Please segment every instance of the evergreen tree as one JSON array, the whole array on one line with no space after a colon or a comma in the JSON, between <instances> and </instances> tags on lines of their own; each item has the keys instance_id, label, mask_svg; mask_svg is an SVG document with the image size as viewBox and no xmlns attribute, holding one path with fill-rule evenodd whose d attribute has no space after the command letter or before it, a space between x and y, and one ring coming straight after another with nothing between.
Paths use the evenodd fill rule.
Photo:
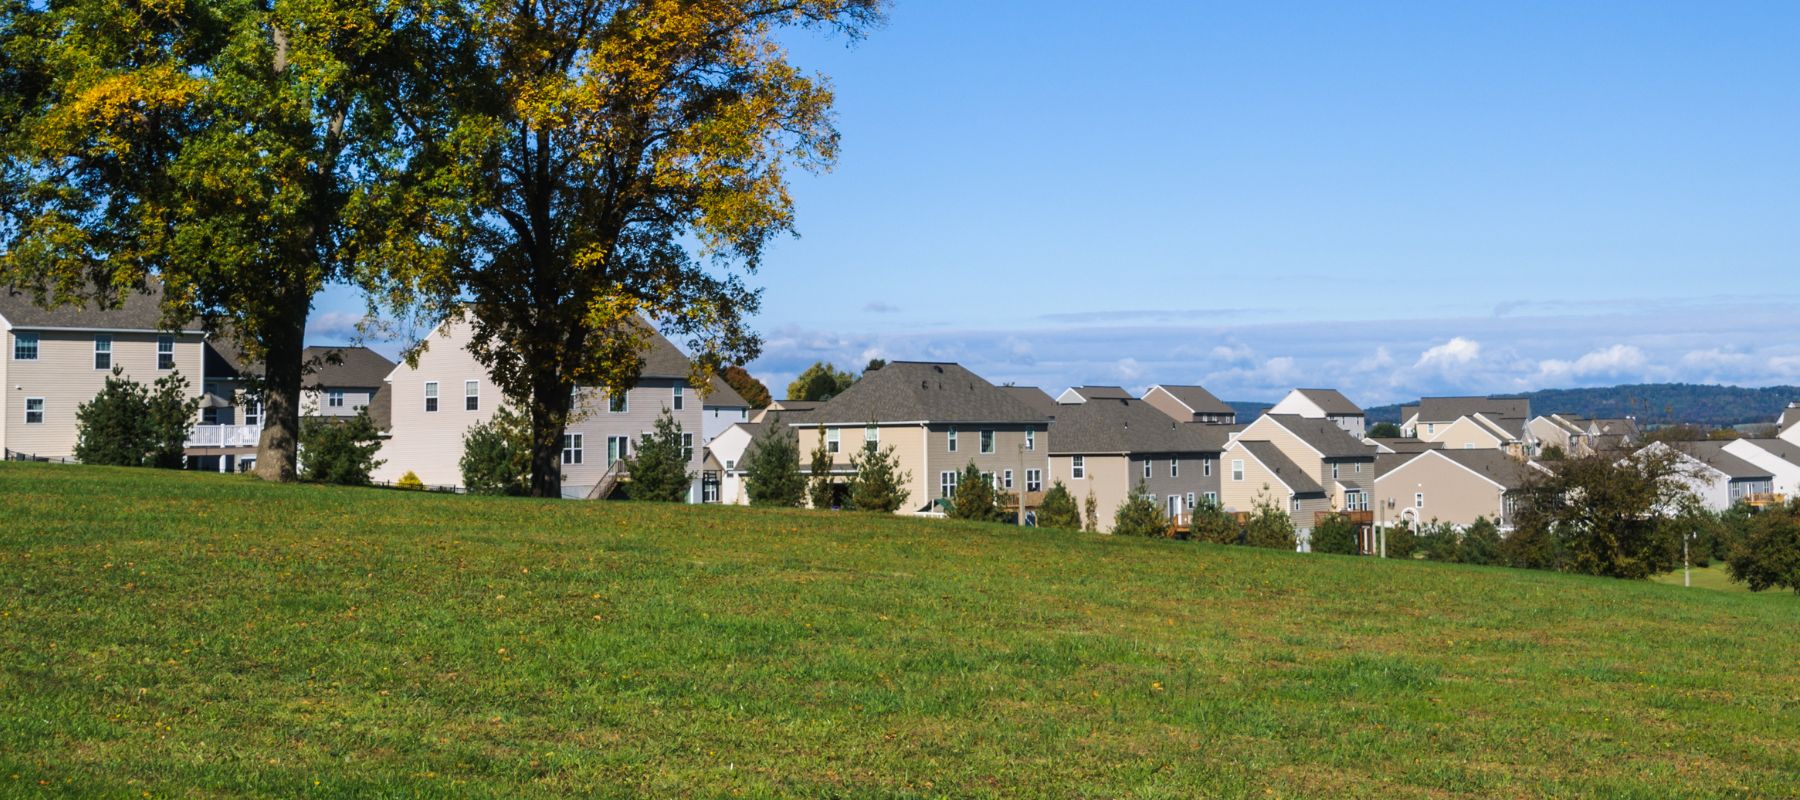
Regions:
<instances>
[{"instance_id":1,"label":"evergreen tree","mask_svg":"<svg viewBox=\"0 0 1800 800\"><path fill-rule=\"evenodd\" d=\"M1080 530L1082 522L1075 499L1059 478L1045 494L1037 512L1038 527L1072 530Z\"/></svg>"},{"instance_id":2,"label":"evergreen tree","mask_svg":"<svg viewBox=\"0 0 1800 800\"><path fill-rule=\"evenodd\" d=\"M1356 555L1359 551L1356 525L1347 517L1341 514L1331 514L1311 531L1311 552L1348 555Z\"/></svg>"},{"instance_id":3,"label":"evergreen tree","mask_svg":"<svg viewBox=\"0 0 1800 800\"><path fill-rule=\"evenodd\" d=\"M800 470L798 446L793 432L781 425L778 417L764 426L754 442L745 467L746 492L752 506L779 507L792 508L802 506L806 502L807 480Z\"/></svg>"},{"instance_id":4,"label":"evergreen tree","mask_svg":"<svg viewBox=\"0 0 1800 800\"><path fill-rule=\"evenodd\" d=\"M1289 514L1278 506L1271 497L1264 495L1257 499L1255 510L1245 528L1245 542L1248 546L1276 549L1296 550L1297 546L1296 531Z\"/></svg>"},{"instance_id":5,"label":"evergreen tree","mask_svg":"<svg viewBox=\"0 0 1800 800\"><path fill-rule=\"evenodd\" d=\"M1091 487L1089 492L1084 502L1085 522L1085 530L1090 533L1098 531L1099 520L1098 515L1098 501Z\"/></svg>"},{"instance_id":6,"label":"evergreen tree","mask_svg":"<svg viewBox=\"0 0 1800 800\"><path fill-rule=\"evenodd\" d=\"M74 452L75 458L83 463L114 466L142 466L150 446L152 433L148 407L148 394L142 385L123 376L123 369L115 366L99 394L77 408L78 437Z\"/></svg>"},{"instance_id":7,"label":"evergreen tree","mask_svg":"<svg viewBox=\"0 0 1800 800\"><path fill-rule=\"evenodd\" d=\"M181 469L184 465L186 443L193 429L195 417L199 410L200 398L192 394L187 379L177 370L157 379L147 397L148 435L148 447L145 459L148 466L167 469Z\"/></svg>"},{"instance_id":8,"label":"evergreen tree","mask_svg":"<svg viewBox=\"0 0 1800 800\"><path fill-rule=\"evenodd\" d=\"M827 448L824 430L821 426L818 430L817 444L811 453L810 468L810 478L807 489L808 499L812 508L820 510L832 509L834 505L834 491L830 474L832 455Z\"/></svg>"},{"instance_id":9,"label":"evergreen tree","mask_svg":"<svg viewBox=\"0 0 1800 800\"><path fill-rule=\"evenodd\" d=\"M1169 532L1169 521L1162 508L1151 498L1145 485L1141 481L1115 511L1113 534L1126 536L1166 537Z\"/></svg>"},{"instance_id":10,"label":"evergreen tree","mask_svg":"<svg viewBox=\"0 0 1800 800\"><path fill-rule=\"evenodd\" d=\"M1434 561L1451 562L1455 561L1460 537L1454 527L1435 521L1420 526L1417 536L1418 544L1418 551L1423 558Z\"/></svg>"},{"instance_id":11,"label":"evergreen tree","mask_svg":"<svg viewBox=\"0 0 1800 800\"><path fill-rule=\"evenodd\" d=\"M1456 560L1461 563L1480 565L1501 564L1501 539L1496 525L1484 517L1479 517L1462 535L1457 545Z\"/></svg>"},{"instance_id":12,"label":"evergreen tree","mask_svg":"<svg viewBox=\"0 0 1800 800\"><path fill-rule=\"evenodd\" d=\"M1412 526L1404 520L1398 524L1388 527L1384 533L1385 554L1387 558L1406 559L1412 559L1418 546L1418 542Z\"/></svg>"},{"instance_id":13,"label":"evergreen tree","mask_svg":"<svg viewBox=\"0 0 1800 800\"><path fill-rule=\"evenodd\" d=\"M1499 563L1514 568L1547 570L1556 569L1558 565L1555 539L1544 527L1533 525L1516 528L1499 543Z\"/></svg>"},{"instance_id":14,"label":"evergreen tree","mask_svg":"<svg viewBox=\"0 0 1800 800\"><path fill-rule=\"evenodd\" d=\"M491 419L471 428L464 437L464 452L459 463L464 484L471 494L523 495L529 493L531 460L530 419L510 404L502 404Z\"/></svg>"},{"instance_id":15,"label":"evergreen tree","mask_svg":"<svg viewBox=\"0 0 1800 800\"><path fill-rule=\"evenodd\" d=\"M378 430L368 415L365 408L353 418L310 417L305 421L302 432L300 462L303 480L344 485L368 485L374 469L384 462L374 457L381 447Z\"/></svg>"},{"instance_id":16,"label":"evergreen tree","mask_svg":"<svg viewBox=\"0 0 1800 800\"><path fill-rule=\"evenodd\" d=\"M1242 542L1243 530L1234 516L1223 511L1216 501L1209 499L1202 499L1198 504L1192 515L1190 526L1190 537L1196 540L1219 544L1238 544Z\"/></svg>"},{"instance_id":17,"label":"evergreen tree","mask_svg":"<svg viewBox=\"0 0 1800 800\"><path fill-rule=\"evenodd\" d=\"M666 407L655 423L653 432L643 437L628 461L627 469L630 476L629 496L635 500L678 503L686 501L696 473L688 469L690 459L683 441L681 426Z\"/></svg>"},{"instance_id":18,"label":"evergreen tree","mask_svg":"<svg viewBox=\"0 0 1800 800\"><path fill-rule=\"evenodd\" d=\"M1387 439L1402 438L1403 433L1399 425L1392 422L1381 422L1375 424L1368 429L1367 434L1368 438Z\"/></svg>"},{"instance_id":19,"label":"evergreen tree","mask_svg":"<svg viewBox=\"0 0 1800 800\"><path fill-rule=\"evenodd\" d=\"M856 510L883 513L892 513L904 507L910 493L904 486L911 481L911 473L898 471L894 447L890 445L883 448L870 441L851 460L854 474L849 483L848 490L850 507Z\"/></svg>"},{"instance_id":20,"label":"evergreen tree","mask_svg":"<svg viewBox=\"0 0 1800 800\"><path fill-rule=\"evenodd\" d=\"M951 518L981 521L1005 521L1006 516L1000 505L999 493L995 489L991 477L984 475L972 459L959 476L956 490L952 498L948 514Z\"/></svg>"}]
</instances>

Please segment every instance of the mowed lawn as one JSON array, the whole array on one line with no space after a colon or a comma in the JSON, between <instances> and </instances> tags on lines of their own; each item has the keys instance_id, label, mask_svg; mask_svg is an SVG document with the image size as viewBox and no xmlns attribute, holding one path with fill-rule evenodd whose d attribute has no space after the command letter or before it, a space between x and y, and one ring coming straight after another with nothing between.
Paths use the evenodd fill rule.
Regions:
<instances>
[{"instance_id":1,"label":"mowed lawn","mask_svg":"<svg viewBox=\"0 0 1800 800\"><path fill-rule=\"evenodd\" d=\"M1800 604L1792 594L1749 595L1517 571L1307 555L924 520L740 509L493 499L258 483L245 477L5 463L0 483L0 795L118 796L1118 797L1797 797L1800 789Z\"/></svg>"}]
</instances>

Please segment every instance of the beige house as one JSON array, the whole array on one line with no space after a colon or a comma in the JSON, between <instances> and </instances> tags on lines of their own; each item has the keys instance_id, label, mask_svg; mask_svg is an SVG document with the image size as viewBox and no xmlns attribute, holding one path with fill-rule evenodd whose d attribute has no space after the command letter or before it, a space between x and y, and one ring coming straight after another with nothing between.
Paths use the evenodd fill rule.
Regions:
<instances>
[{"instance_id":1,"label":"beige house","mask_svg":"<svg viewBox=\"0 0 1800 800\"><path fill-rule=\"evenodd\" d=\"M1350 401L1338 391L1329 389L1295 389L1266 411L1267 415L1296 416L1311 419L1326 419L1354 437L1360 438L1366 435L1366 416L1362 409Z\"/></svg>"},{"instance_id":2,"label":"beige house","mask_svg":"<svg viewBox=\"0 0 1800 800\"><path fill-rule=\"evenodd\" d=\"M1231 425L1236 423L1236 411L1201 386L1166 385L1158 384L1145 391L1142 400L1179 422Z\"/></svg>"},{"instance_id":3,"label":"beige house","mask_svg":"<svg viewBox=\"0 0 1800 800\"><path fill-rule=\"evenodd\" d=\"M1221 457L1224 469L1221 488L1222 507L1228 512L1253 513L1260 503L1271 502L1290 513L1303 550L1309 549L1311 530L1323 516L1335 512L1350 514L1354 520L1367 526L1371 503L1370 488L1375 477L1376 447L1348 433L1332 419L1266 414L1250 424L1225 447Z\"/></svg>"},{"instance_id":4,"label":"beige house","mask_svg":"<svg viewBox=\"0 0 1800 800\"><path fill-rule=\"evenodd\" d=\"M1095 499L1100 530L1110 532L1115 511L1140 485L1176 525L1187 525L1199 503L1220 503L1220 454L1237 427L1178 422L1142 399L1095 399L1060 407L1050 428L1050 475L1052 483L1061 481L1081 507L1089 496Z\"/></svg>"},{"instance_id":5,"label":"beige house","mask_svg":"<svg viewBox=\"0 0 1800 800\"><path fill-rule=\"evenodd\" d=\"M0 364L0 443L6 458L71 459L78 439L77 408L95 398L116 366L129 378L146 385L175 372L187 378L191 390L198 394L205 382L205 337L197 324L170 331L161 329L160 297L155 294L133 293L114 309L64 307L50 310L37 306L32 295L0 287L0 322L4 351Z\"/></svg>"},{"instance_id":6,"label":"beige house","mask_svg":"<svg viewBox=\"0 0 1800 800\"><path fill-rule=\"evenodd\" d=\"M379 428L385 430L390 424L391 407L387 393L388 385L386 379L396 366L395 362L365 347L355 346L328 347L312 346L304 349L302 359L310 367L301 396L301 412L303 416L332 417L351 417L366 409Z\"/></svg>"},{"instance_id":7,"label":"beige house","mask_svg":"<svg viewBox=\"0 0 1800 800\"><path fill-rule=\"evenodd\" d=\"M385 460L373 476L376 481L394 482L410 470L427 486L460 487L463 438L471 427L489 420L504 397L468 348L473 329L465 319L441 323L427 338L428 347L414 366L401 362L384 378L391 401L390 434L377 458ZM567 498L603 497L629 478L622 464L667 408L673 414L690 446L689 468L696 476L688 501L699 503L705 493L702 401L690 382L690 361L666 339L652 330L641 376L633 389L615 396L597 388L577 387L574 412L563 437L563 495Z\"/></svg>"},{"instance_id":8,"label":"beige house","mask_svg":"<svg viewBox=\"0 0 1800 800\"><path fill-rule=\"evenodd\" d=\"M1055 398L1055 402L1060 405L1078 404L1095 399L1129 399L1133 396L1122 387L1101 385L1083 385L1069 388Z\"/></svg>"},{"instance_id":9,"label":"beige house","mask_svg":"<svg viewBox=\"0 0 1800 800\"><path fill-rule=\"evenodd\" d=\"M1042 495L1048 468L1048 417L956 363L894 362L865 375L850 388L809 412L805 421L783 422L796 430L804 469L814 449L822 444L831 455L831 473L840 486L852 474L851 457L865 446L894 447L899 469L909 474L908 497L900 513L932 515L942 513L944 502L954 496L962 472L971 462L1003 492L1022 493L1026 509L1034 508Z\"/></svg>"},{"instance_id":10,"label":"beige house","mask_svg":"<svg viewBox=\"0 0 1800 800\"><path fill-rule=\"evenodd\" d=\"M1378 525L1442 523L1465 527L1484 517L1505 530L1511 530L1516 493L1526 486L1529 474L1542 468L1518 461L1497 450L1429 450L1409 456L1399 456L1392 466L1383 465L1382 474L1374 480Z\"/></svg>"},{"instance_id":11,"label":"beige house","mask_svg":"<svg viewBox=\"0 0 1800 800\"><path fill-rule=\"evenodd\" d=\"M1400 425L1403 435L1439 444L1445 449L1500 449L1515 458L1523 459L1535 454L1537 441L1530 428L1530 407L1528 398L1482 397L1426 397L1418 405L1402 407Z\"/></svg>"}]
</instances>

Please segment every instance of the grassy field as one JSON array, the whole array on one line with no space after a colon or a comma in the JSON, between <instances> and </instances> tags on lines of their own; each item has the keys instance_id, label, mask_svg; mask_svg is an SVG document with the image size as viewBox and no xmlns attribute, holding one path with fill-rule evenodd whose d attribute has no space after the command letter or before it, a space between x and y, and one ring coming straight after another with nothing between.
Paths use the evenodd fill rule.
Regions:
<instances>
[{"instance_id":1,"label":"grassy field","mask_svg":"<svg viewBox=\"0 0 1800 800\"><path fill-rule=\"evenodd\" d=\"M1726 566L1721 563L1714 563L1706 567L1692 568L1692 588L1747 593L1751 590L1745 584L1733 581ZM1683 586L1684 580L1683 572L1678 569L1672 572L1652 577L1653 581L1678 587Z\"/></svg>"},{"instance_id":2,"label":"grassy field","mask_svg":"<svg viewBox=\"0 0 1800 800\"><path fill-rule=\"evenodd\" d=\"M1 464L0 482L0 794L75 796L732 796L751 797L1800 797L1800 603L1791 595L1748 595L1484 568L1306 555L933 521L739 509L471 498L257 483L233 476Z\"/></svg>"}]
</instances>

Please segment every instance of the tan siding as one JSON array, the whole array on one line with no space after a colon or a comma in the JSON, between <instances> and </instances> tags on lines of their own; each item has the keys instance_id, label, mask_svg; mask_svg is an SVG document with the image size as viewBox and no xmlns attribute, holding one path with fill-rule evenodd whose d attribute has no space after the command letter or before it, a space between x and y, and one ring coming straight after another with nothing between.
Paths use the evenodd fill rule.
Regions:
<instances>
[{"instance_id":1,"label":"tan siding","mask_svg":"<svg viewBox=\"0 0 1800 800\"><path fill-rule=\"evenodd\" d=\"M1439 424L1435 438L1426 440L1441 443L1444 449L1499 449L1502 443L1500 439L1471 417L1463 417L1448 425Z\"/></svg>"},{"instance_id":2,"label":"tan siding","mask_svg":"<svg viewBox=\"0 0 1800 800\"><path fill-rule=\"evenodd\" d=\"M1189 422L1194 421L1195 415L1192 411L1161 387L1154 387L1141 398L1147 404L1159 410L1179 422Z\"/></svg>"},{"instance_id":3,"label":"tan siding","mask_svg":"<svg viewBox=\"0 0 1800 800\"><path fill-rule=\"evenodd\" d=\"M1420 492L1425 493L1425 505L1416 511L1420 522L1439 521L1461 526L1472 524L1480 516L1496 521L1502 511L1502 492L1496 485L1445 459L1427 454L1416 458L1387 474L1376 485L1376 497L1383 519L1398 522L1405 510L1414 507L1414 494ZM1391 500L1395 503L1391 511L1385 504Z\"/></svg>"},{"instance_id":4,"label":"tan siding","mask_svg":"<svg viewBox=\"0 0 1800 800\"><path fill-rule=\"evenodd\" d=\"M100 392L111 370L94 369L94 342L99 334L112 338L112 365L122 367L126 376L147 386L175 370L188 379L190 391L198 395L203 384L203 338L198 334L176 334L174 370L157 370L157 333L123 333L101 334L68 331L17 329L8 333L0 356L7 360L4 409L6 416L5 447L14 451L55 458L71 457L78 437L76 411ZM40 340L37 360L13 361L15 336L19 333L35 333ZM42 424L24 425L25 398L44 398L46 416Z\"/></svg>"},{"instance_id":5,"label":"tan siding","mask_svg":"<svg viewBox=\"0 0 1800 800\"><path fill-rule=\"evenodd\" d=\"M1085 524L1086 502L1091 493L1096 502L1099 530L1103 532L1111 532L1115 510L1125 499L1129 490L1128 476L1132 473L1129 461L1125 456L1084 455L1084 470L1086 477L1082 479L1073 479L1073 456L1057 455L1050 459L1050 477L1046 484L1046 489L1060 479L1075 501Z\"/></svg>"},{"instance_id":6,"label":"tan siding","mask_svg":"<svg viewBox=\"0 0 1800 800\"><path fill-rule=\"evenodd\" d=\"M1331 478L1321 456L1301 439L1267 417L1260 418L1238 436L1238 441L1267 441L1273 444L1297 466L1322 486L1329 486Z\"/></svg>"},{"instance_id":7,"label":"tan siding","mask_svg":"<svg viewBox=\"0 0 1800 800\"><path fill-rule=\"evenodd\" d=\"M1289 510L1292 494L1273 472L1245 450L1227 450L1221 457L1222 480L1221 489L1221 504L1224 510L1231 512L1253 512L1259 499L1265 496L1273 500L1282 509ZM1244 481L1233 481L1231 471L1231 462L1242 458L1245 466Z\"/></svg>"},{"instance_id":8,"label":"tan siding","mask_svg":"<svg viewBox=\"0 0 1800 800\"><path fill-rule=\"evenodd\" d=\"M328 392L314 389L303 391L301 407L303 414L312 416L335 417L350 417L356 415L358 407L366 407L371 403L373 392L367 389L344 389L344 403L342 407L333 408L328 405ZM463 387L460 382L456 387L455 403L463 404ZM483 395L482 400L484 404L490 399Z\"/></svg>"}]
</instances>

